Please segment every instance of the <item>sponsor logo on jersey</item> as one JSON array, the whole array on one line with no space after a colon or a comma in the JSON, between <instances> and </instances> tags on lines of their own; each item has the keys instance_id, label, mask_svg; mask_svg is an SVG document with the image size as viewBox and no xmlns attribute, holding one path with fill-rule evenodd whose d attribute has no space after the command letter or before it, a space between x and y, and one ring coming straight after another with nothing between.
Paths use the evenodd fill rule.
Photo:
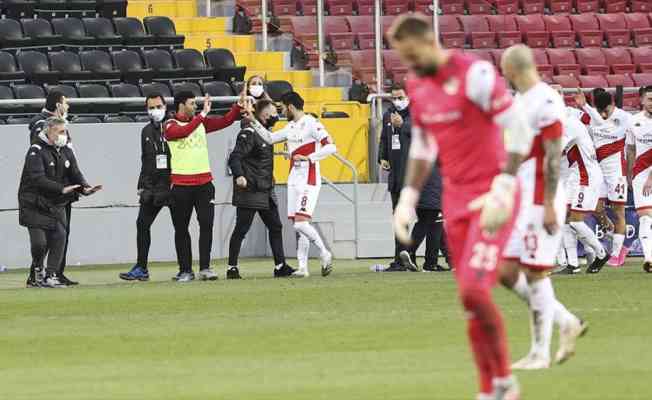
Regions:
<instances>
[{"instance_id":1,"label":"sponsor logo on jersey","mask_svg":"<svg viewBox=\"0 0 652 400\"><path fill-rule=\"evenodd\" d=\"M458 79L454 77L452 77L446 81L443 85L443 88L444 92L450 96L452 96L458 93L459 89L460 83Z\"/></svg>"}]
</instances>

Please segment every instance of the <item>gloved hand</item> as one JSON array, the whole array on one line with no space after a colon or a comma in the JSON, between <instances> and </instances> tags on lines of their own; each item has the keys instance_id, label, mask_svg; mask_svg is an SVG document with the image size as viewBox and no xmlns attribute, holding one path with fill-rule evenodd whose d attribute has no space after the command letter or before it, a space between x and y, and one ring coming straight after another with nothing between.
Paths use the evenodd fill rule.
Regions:
<instances>
[{"instance_id":1,"label":"gloved hand","mask_svg":"<svg viewBox=\"0 0 652 400\"><path fill-rule=\"evenodd\" d=\"M490 191L473 200L469 205L469 209L473 211L481 210L480 221L481 228L487 233L492 234L496 232L510 219L513 211L518 182L516 177L508 174L499 174L493 180Z\"/></svg>"},{"instance_id":2,"label":"gloved hand","mask_svg":"<svg viewBox=\"0 0 652 400\"><path fill-rule=\"evenodd\" d=\"M414 188L407 186L402 191L397 205L394 212L393 223L394 231L397 238L400 242L406 245L410 245L412 241L409 229L409 224L416 219L416 213L415 209L420 197L420 193Z\"/></svg>"}]
</instances>

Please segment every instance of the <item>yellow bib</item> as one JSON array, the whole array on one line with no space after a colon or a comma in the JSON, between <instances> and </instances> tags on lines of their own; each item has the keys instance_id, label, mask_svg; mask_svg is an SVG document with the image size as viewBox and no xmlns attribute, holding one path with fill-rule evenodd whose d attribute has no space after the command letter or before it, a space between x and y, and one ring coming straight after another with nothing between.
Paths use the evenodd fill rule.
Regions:
<instances>
[{"instance_id":1,"label":"yellow bib","mask_svg":"<svg viewBox=\"0 0 652 400\"><path fill-rule=\"evenodd\" d=\"M190 135L185 138L168 142L171 153L171 173L177 175L197 175L211 172L205 128L201 123ZM176 122L181 126L185 126L189 122L182 122L177 120Z\"/></svg>"}]
</instances>

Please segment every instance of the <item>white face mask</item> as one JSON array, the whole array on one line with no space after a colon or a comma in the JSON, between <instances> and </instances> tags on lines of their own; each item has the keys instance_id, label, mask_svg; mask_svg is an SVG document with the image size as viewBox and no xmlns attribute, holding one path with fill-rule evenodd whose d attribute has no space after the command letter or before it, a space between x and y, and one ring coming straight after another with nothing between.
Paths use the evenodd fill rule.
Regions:
<instances>
[{"instance_id":1,"label":"white face mask","mask_svg":"<svg viewBox=\"0 0 652 400\"><path fill-rule=\"evenodd\" d=\"M162 109L158 109L148 110L148 113L151 119L155 122L160 122L164 119L166 111L165 107Z\"/></svg>"},{"instance_id":2,"label":"white face mask","mask_svg":"<svg viewBox=\"0 0 652 400\"><path fill-rule=\"evenodd\" d=\"M406 99L393 101L393 103L397 110L401 111L407 108L409 104L409 99L405 98Z\"/></svg>"},{"instance_id":3,"label":"white face mask","mask_svg":"<svg viewBox=\"0 0 652 400\"><path fill-rule=\"evenodd\" d=\"M258 98L264 93L264 89L263 85L253 85L249 87L249 89L250 93L253 97Z\"/></svg>"},{"instance_id":4,"label":"white face mask","mask_svg":"<svg viewBox=\"0 0 652 400\"><path fill-rule=\"evenodd\" d=\"M64 134L65 135L58 135L56 139L55 140L54 145L57 147L63 147L67 145L68 141L68 136Z\"/></svg>"}]
</instances>

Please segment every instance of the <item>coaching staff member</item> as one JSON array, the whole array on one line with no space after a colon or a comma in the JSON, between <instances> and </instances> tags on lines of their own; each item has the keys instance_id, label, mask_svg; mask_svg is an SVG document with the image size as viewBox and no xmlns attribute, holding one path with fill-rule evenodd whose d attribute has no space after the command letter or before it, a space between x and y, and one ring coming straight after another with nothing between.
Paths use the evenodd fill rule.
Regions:
<instances>
[{"instance_id":1,"label":"coaching staff member","mask_svg":"<svg viewBox=\"0 0 652 400\"><path fill-rule=\"evenodd\" d=\"M273 174L274 152L273 146L268 144L251 128L247 127L239 133L235 147L229 158L229 166L233 172L234 184L232 203L237 208L236 215L236 224L230 240L227 279L240 279L238 260L242 242L250 228L257 212L268 229L270 244L275 262L274 277L284 277L292 275L295 270L286 264L283 246L282 227L277 205L278 201L274 192L274 181ZM255 103L255 118L270 131L278 119L276 107L271 100L261 99Z\"/></svg>"},{"instance_id":2,"label":"coaching staff member","mask_svg":"<svg viewBox=\"0 0 652 400\"><path fill-rule=\"evenodd\" d=\"M241 111L240 104L244 105L245 97L244 91L238 104L234 104L230 111L223 117L208 117L211 107L210 97L206 96L203 103L203 110L195 116L197 106L192 92L180 92L175 97L174 104L176 114L164 124L164 133L170 149L171 157L171 168L172 204L171 211L175 232L175 243L180 271L173 279L179 282L188 282L195 279L192 267L191 239L188 228L193 209L196 211L200 230L199 246L200 260L199 276L201 280L217 280L217 274L210 266L214 216L214 203L215 189L212 183L212 179L206 135L227 127L235 122Z\"/></svg>"},{"instance_id":3,"label":"coaching staff member","mask_svg":"<svg viewBox=\"0 0 652 400\"><path fill-rule=\"evenodd\" d=\"M165 100L161 94L155 93L146 97L146 106L150 121L141 131L141 170L138 183L138 193L140 200L140 207L137 222L137 262L129 272L118 274L121 279L130 281L134 280L145 281L149 280L148 263L148 256L151 243L151 234L150 229L156 218L163 208L170 205L170 150L163 134L162 126L166 113Z\"/></svg>"},{"instance_id":4,"label":"coaching staff member","mask_svg":"<svg viewBox=\"0 0 652 400\"><path fill-rule=\"evenodd\" d=\"M75 193L89 195L102 188L99 186L92 188L86 181L78 166L74 153L67 145L68 139L65 120L52 116L44 122L43 128L30 147L26 156L18 194L19 208L19 224L28 228L31 246L32 262L27 283L27 287L64 287L68 285L60 280L61 262L66 245L67 221L65 208L75 197ZM45 276L43 277L43 263L46 255L48 256Z\"/></svg>"}]
</instances>

